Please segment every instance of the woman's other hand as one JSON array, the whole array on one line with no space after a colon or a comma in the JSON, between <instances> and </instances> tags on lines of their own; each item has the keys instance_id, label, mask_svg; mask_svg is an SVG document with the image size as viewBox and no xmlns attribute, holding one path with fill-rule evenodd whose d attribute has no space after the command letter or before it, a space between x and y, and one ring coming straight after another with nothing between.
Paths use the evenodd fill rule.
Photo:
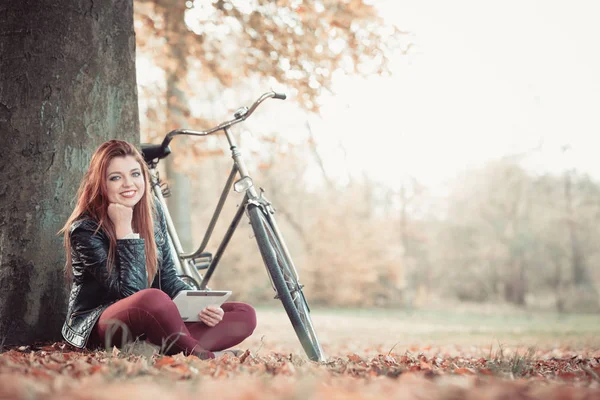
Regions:
<instances>
[{"instance_id":1,"label":"woman's other hand","mask_svg":"<svg viewBox=\"0 0 600 400\"><path fill-rule=\"evenodd\" d=\"M116 203L110 203L108 207L108 215L115 227L117 239L121 239L129 234L133 233L132 226L133 209L124 205Z\"/></svg>"},{"instance_id":2,"label":"woman's other hand","mask_svg":"<svg viewBox=\"0 0 600 400\"><path fill-rule=\"evenodd\" d=\"M211 327L215 326L222 320L224 315L224 311L221 307L215 306L208 306L199 313L199 317L202 322Z\"/></svg>"}]
</instances>

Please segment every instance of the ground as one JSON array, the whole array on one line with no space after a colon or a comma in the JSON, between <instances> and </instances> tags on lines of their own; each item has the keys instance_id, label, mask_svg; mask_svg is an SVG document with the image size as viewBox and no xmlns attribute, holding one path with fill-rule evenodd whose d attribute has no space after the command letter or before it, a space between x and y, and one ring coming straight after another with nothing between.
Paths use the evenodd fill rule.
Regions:
<instances>
[{"instance_id":1,"label":"ground","mask_svg":"<svg viewBox=\"0 0 600 400\"><path fill-rule=\"evenodd\" d=\"M258 309L259 323L253 336L237 347L247 351L239 358L227 356L209 361L201 361L194 357L142 355L143 347L123 351L75 352L63 343L4 348L0 356L0 398L129 399L146 397L168 399L209 398L277 399L281 398L312 399L410 398L431 399L482 398L516 398L539 399L557 398L600 399L600 317L596 315L564 315L518 311L448 309L440 311L348 310L313 310L313 319L328 359L325 364L312 363L305 358L284 312L278 308Z\"/></svg>"}]
</instances>

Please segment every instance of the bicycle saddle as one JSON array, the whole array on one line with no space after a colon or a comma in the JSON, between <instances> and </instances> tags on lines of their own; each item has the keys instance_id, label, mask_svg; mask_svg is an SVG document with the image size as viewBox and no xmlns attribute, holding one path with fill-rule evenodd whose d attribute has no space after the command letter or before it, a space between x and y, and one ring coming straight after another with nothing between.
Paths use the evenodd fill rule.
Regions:
<instances>
[{"instance_id":1,"label":"bicycle saddle","mask_svg":"<svg viewBox=\"0 0 600 400\"><path fill-rule=\"evenodd\" d=\"M144 159L147 164L157 159L163 159L171 153L170 147L163 148L161 144L141 144L141 148Z\"/></svg>"}]
</instances>

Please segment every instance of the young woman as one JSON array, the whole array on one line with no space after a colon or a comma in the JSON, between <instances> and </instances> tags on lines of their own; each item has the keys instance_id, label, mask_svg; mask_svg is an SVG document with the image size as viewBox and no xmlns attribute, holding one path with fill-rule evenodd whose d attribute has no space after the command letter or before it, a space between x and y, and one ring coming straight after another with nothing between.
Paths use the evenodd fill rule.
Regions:
<instances>
[{"instance_id":1,"label":"young woman","mask_svg":"<svg viewBox=\"0 0 600 400\"><path fill-rule=\"evenodd\" d=\"M66 320L62 329L62 335L67 342L78 348L103 346L106 341L118 346L135 339L144 339L163 348L167 354L182 352L195 355L203 359L214 358L213 351L220 351L240 343L252 333L256 325L255 311L250 305L237 302L228 302L219 307L208 307L199 311L200 322L184 323L172 299L179 291L192 289L177 277L168 243L165 217L159 203L155 202L150 190L148 169L141 155L133 145L123 141L111 140L101 145L93 154L89 168L78 191L76 207L60 232L64 237L67 258L66 273L72 284Z\"/></svg>"}]
</instances>

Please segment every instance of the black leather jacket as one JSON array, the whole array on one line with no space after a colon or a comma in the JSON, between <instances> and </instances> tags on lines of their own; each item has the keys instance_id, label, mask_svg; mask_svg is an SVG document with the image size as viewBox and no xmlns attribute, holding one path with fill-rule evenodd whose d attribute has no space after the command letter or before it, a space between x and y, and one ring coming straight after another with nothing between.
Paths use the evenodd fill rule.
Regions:
<instances>
[{"instance_id":1,"label":"black leather jacket","mask_svg":"<svg viewBox=\"0 0 600 400\"><path fill-rule=\"evenodd\" d=\"M126 239L118 240L114 264L109 275L107 267L109 239L101 228L95 235L94 233L98 227L97 221L83 218L73 223L70 229L70 236L73 278L66 319L62 329L62 335L67 342L76 347L81 348L85 347L94 326L102 312L110 305L139 291L148 288L144 239ZM167 241L167 229L165 217L160 205L157 203L158 217L154 219L155 240L157 244L158 270L151 287L161 289L172 298L181 290L191 290L189 286L177 276L171 256L171 251Z\"/></svg>"}]
</instances>

